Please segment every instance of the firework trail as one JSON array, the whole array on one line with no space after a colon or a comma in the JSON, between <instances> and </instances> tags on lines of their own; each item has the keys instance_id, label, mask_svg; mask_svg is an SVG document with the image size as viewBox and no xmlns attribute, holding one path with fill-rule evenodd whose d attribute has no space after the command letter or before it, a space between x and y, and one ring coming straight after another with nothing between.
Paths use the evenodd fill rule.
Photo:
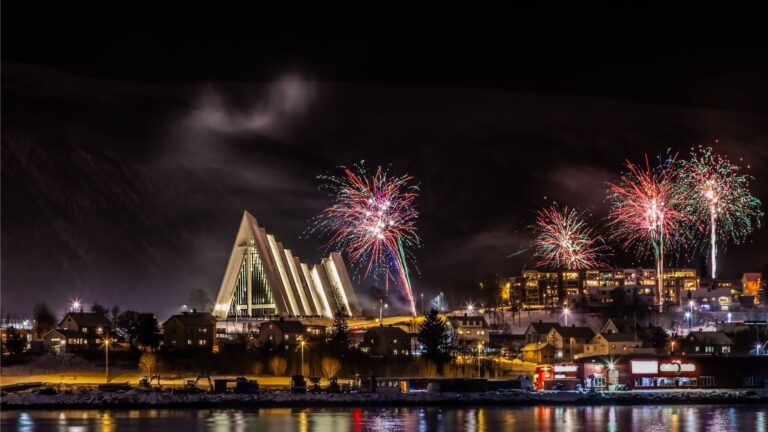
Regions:
<instances>
[{"instance_id":1,"label":"firework trail","mask_svg":"<svg viewBox=\"0 0 768 432\"><path fill-rule=\"evenodd\" d=\"M567 207L561 210L554 204L552 207L538 210L536 224L534 228L537 236L534 245L536 250L535 256L540 260L536 263L536 267L574 270L606 267L604 256L608 248L587 224L579 212Z\"/></svg>"},{"instance_id":2,"label":"firework trail","mask_svg":"<svg viewBox=\"0 0 768 432\"><path fill-rule=\"evenodd\" d=\"M716 261L718 241L722 245L728 242L740 243L758 226L763 215L760 209L760 200L753 196L748 189L748 183L751 177L747 175L739 174L741 167L731 162L725 157L714 152L712 147L691 148L691 160L681 161L679 169L681 192L692 196L687 211L700 221L709 222L710 231L709 242L711 257L711 277L715 279L717 270Z\"/></svg>"},{"instance_id":3,"label":"firework trail","mask_svg":"<svg viewBox=\"0 0 768 432\"><path fill-rule=\"evenodd\" d=\"M609 215L609 225L612 229L611 238L618 241L626 248L635 248L639 256L643 256L652 251L656 261L657 283L656 301L662 309L664 258L665 249L685 244L689 240L691 218L683 211L688 206L689 194L680 193L675 168L675 158L671 158L656 169L652 169L646 155L644 167L635 165L627 161L628 171L623 174L618 184L610 184L608 198L611 204L611 211Z\"/></svg>"},{"instance_id":4,"label":"firework trail","mask_svg":"<svg viewBox=\"0 0 768 432\"><path fill-rule=\"evenodd\" d=\"M414 179L410 176L391 177L379 166L373 174L368 173L362 163L345 169L343 176L319 176L324 188L330 190L335 202L316 219L313 230L330 237L329 246L338 250L346 251L352 264L359 269L364 269L364 278L371 274L384 276L387 286L390 278L400 281L409 304L413 316L417 315L411 287L408 263L412 256L411 249L420 245L415 224L419 214L413 204L418 195L418 187L409 183Z\"/></svg>"}]
</instances>

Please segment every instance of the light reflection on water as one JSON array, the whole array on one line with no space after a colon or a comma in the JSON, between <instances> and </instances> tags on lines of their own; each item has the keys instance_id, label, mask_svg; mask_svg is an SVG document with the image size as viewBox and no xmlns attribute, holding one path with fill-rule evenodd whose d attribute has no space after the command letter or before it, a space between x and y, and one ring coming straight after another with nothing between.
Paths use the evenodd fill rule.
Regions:
<instances>
[{"instance_id":1,"label":"light reflection on water","mask_svg":"<svg viewBox=\"0 0 768 432\"><path fill-rule=\"evenodd\" d=\"M687 405L683 406L567 406L489 407L358 408L339 408L317 409L308 408L232 409L209 409L169 410L150 409L132 410L89 410L3 411L0 415L0 431L94 431L247 431L373 431L377 432L398 431L443 431L481 431L498 432L510 430L543 431L614 431L635 430L645 432L667 431L682 432L706 430L719 431L749 431L768 432L768 406Z\"/></svg>"}]
</instances>

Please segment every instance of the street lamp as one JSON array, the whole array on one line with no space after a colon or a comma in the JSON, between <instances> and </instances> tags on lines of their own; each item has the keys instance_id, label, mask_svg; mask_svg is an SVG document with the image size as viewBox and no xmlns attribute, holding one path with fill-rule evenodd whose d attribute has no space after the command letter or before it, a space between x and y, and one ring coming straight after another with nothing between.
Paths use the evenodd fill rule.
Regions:
<instances>
[{"instance_id":1,"label":"street lamp","mask_svg":"<svg viewBox=\"0 0 768 432\"><path fill-rule=\"evenodd\" d=\"M478 349L478 377L482 376L481 375L481 354L483 346L483 342L479 342L477 347Z\"/></svg>"},{"instance_id":2,"label":"street lamp","mask_svg":"<svg viewBox=\"0 0 768 432\"><path fill-rule=\"evenodd\" d=\"M79 299L75 298L75 299L71 301L71 312L77 312L78 308L79 310L81 306L81 303Z\"/></svg>"},{"instance_id":3,"label":"street lamp","mask_svg":"<svg viewBox=\"0 0 768 432\"><path fill-rule=\"evenodd\" d=\"M109 383L109 353L110 339L107 337L104 338L105 356L105 382Z\"/></svg>"},{"instance_id":4,"label":"street lamp","mask_svg":"<svg viewBox=\"0 0 768 432\"><path fill-rule=\"evenodd\" d=\"M474 309L474 307L472 303L468 303L467 306L467 315L471 315L471 314Z\"/></svg>"},{"instance_id":5,"label":"street lamp","mask_svg":"<svg viewBox=\"0 0 768 432\"><path fill-rule=\"evenodd\" d=\"M380 325L383 325L383 310L384 308L388 308L388 304L384 303L382 298L381 300L380 298L380 312L379 321Z\"/></svg>"},{"instance_id":6,"label":"street lamp","mask_svg":"<svg viewBox=\"0 0 768 432\"><path fill-rule=\"evenodd\" d=\"M304 359L304 349L306 342L303 340L302 339L300 343L301 355L301 370L302 376L305 376Z\"/></svg>"},{"instance_id":7,"label":"street lamp","mask_svg":"<svg viewBox=\"0 0 768 432\"><path fill-rule=\"evenodd\" d=\"M671 354L674 354L674 350L676 342L673 340L670 341Z\"/></svg>"},{"instance_id":8,"label":"street lamp","mask_svg":"<svg viewBox=\"0 0 768 432\"><path fill-rule=\"evenodd\" d=\"M691 315L692 317L691 312L685 312L685 317L688 321L689 332L691 331L691 327L692 325L691 320L692 322Z\"/></svg>"}]
</instances>

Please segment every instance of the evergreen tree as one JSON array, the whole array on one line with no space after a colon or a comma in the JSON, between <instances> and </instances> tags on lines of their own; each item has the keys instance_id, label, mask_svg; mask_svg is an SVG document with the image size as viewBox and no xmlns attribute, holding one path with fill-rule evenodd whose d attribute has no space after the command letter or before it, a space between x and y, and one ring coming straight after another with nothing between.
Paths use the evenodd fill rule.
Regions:
<instances>
[{"instance_id":1,"label":"evergreen tree","mask_svg":"<svg viewBox=\"0 0 768 432\"><path fill-rule=\"evenodd\" d=\"M425 316L424 321L419 325L418 340L424 347L424 357L432 361L437 365L438 373L442 373L443 365L449 360L451 352L451 345L449 336L447 330L447 324L436 309L432 308Z\"/></svg>"},{"instance_id":2,"label":"evergreen tree","mask_svg":"<svg viewBox=\"0 0 768 432\"><path fill-rule=\"evenodd\" d=\"M34 306L33 315L35 326L36 337L41 338L49 331L55 328L58 321L45 302L39 302Z\"/></svg>"},{"instance_id":3,"label":"evergreen tree","mask_svg":"<svg viewBox=\"0 0 768 432\"><path fill-rule=\"evenodd\" d=\"M97 313L105 317L107 316L109 311L106 307L102 305L97 302L94 302L90 309L92 313Z\"/></svg>"},{"instance_id":4,"label":"evergreen tree","mask_svg":"<svg viewBox=\"0 0 768 432\"><path fill-rule=\"evenodd\" d=\"M339 356L343 355L348 350L348 331L347 314L340 310L336 312L333 324L333 329L330 341L332 351Z\"/></svg>"}]
</instances>

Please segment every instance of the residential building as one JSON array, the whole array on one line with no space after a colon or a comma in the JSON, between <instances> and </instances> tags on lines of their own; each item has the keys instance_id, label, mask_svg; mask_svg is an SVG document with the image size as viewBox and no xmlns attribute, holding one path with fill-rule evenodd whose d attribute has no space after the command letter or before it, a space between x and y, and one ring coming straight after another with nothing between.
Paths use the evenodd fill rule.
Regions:
<instances>
[{"instance_id":1,"label":"residential building","mask_svg":"<svg viewBox=\"0 0 768 432\"><path fill-rule=\"evenodd\" d=\"M755 304L759 303L759 295L762 281L761 278L761 273L753 272L744 273L742 279L742 295L755 296Z\"/></svg>"},{"instance_id":2,"label":"residential building","mask_svg":"<svg viewBox=\"0 0 768 432\"><path fill-rule=\"evenodd\" d=\"M73 330L83 334L90 339L100 338L111 333L111 322L102 314L90 312L69 312L64 317L57 327L61 329Z\"/></svg>"},{"instance_id":3,"label":"residential building","mask_svg":"<svg viewBox=\"0 0 768 432\"><path fill-rule=\"evenodd\" d=\"M448 317L448 323L452 330L455 340L459 344L470 344L474 346L480 343L487 346L490 338L489 326L484 316L469 316L466 314L463 316L454 316Z\"/></svg>"},{"instance_id":4,"label":"residential building","mask_svg":"<svg viewBox=\"0 0 768 432\"><path fill-rule=\"evenodd\" d=\"M555 327L550 330L547 336L547 342L555 347L555 355L556 359L568 359L572 361L576 354L583 352L585 344L589 343L595 335L595 332L588 327L578 327L574 325L570 327Z\"/></svg>"},{"instance_id":5,"label":"residential building","mask_svg":"<svg viewBox=\"0 0 768 432\"><path fill-rule=\"evenodd\" d=\"M46 352L50 352L55 354L68 353L76 353L88 350L94 350L100 348L104 340L100 337L95 337L90 338L86 335L78 331L58 328L51 330L43 336L43 347Z\"/></svg>"},{"instance_id":6,"label":"residential building","mask_svg":"<svg viewBox=\"0 0 768 432\"><path fill-rule=\"evenodd\" d=\"M631 285L632 289L625 294L632 296L650 296L650 303L652 304L657 285L656 273L654 269L594 269L573 271L573 270L525 270L521 278L509 278L509 303L514 305L517 300L524 307L529 309L552 308L577 305L595 307L604 307L612 301L611 292L615 289ZM667 303L681 303L686 297L687 291L692 291L699 287L699 279L694 269L666 269L664 273L664 290L662 296Z\"/></svg>"},{"instance_id":7,"label":"residential building","mask_svg":"<svg viewBox=\"0 0 768 432\"><path fill-rule=\"evenodd\" d=\"M529 343L523 346L521 350L521 359L527 362L539 364L551 364L555 362L555 347L546 342L536 342L534 343Z\"/></svg>"},{"instance_id":8,"label":"residential building","mask_svg":"<svg viewBox=\"0 0 768 432\"><path fill-rule=\"evenodd\" d=\"M185 312L178 314L172 316L162 324L163 332L163 348L169 350L189 350L214 351L214 345L216 325L216 321L212 314L205 312L198 312L193 310L192 312Z\"/></svg>"},{"instance_id":9,"label":"residential building","mask_svg":"<svg viewBox=\"0 0 768 432\"><path fill-rule=\"evenodd\" d=\"M364 333L362 344L361 342L360 347L361 351L376 356L407 356L411 354L413 336L399 327L387 326L372 327Z\"/></svg>"},{"instance_id":10,"label":"residential building","mask_svg":"<svg viewBox=\"0 0 768 432\"><path fill-rule=\"evenodd\" d=\"M701 331L692 331L681 340L681 348L684 354L691 355L701 354L704 355L729 355L732 351L734 344L733 340L722 331L707 332Z\"/></svg>"},{"instance_id":11,"label":"residential building","mask_svg":"<svg viewBox=\"0 0 768 432\"><path fill-rule=\"evenodd\" d=\"M541 320L537 323L530 323L525 332L525 339L526 343L546 342L549 333L552 328L561 328L560 324L555 322L542 322Z\"/></svg>"},{"instance_id":12,"label":"residential building","mask_svg":"<svg viewBox=\"0 0 768 432\"><path fill-rule=\"evenodd\" d=\"M70 312L65 315L56 328L43 335L43 345L46 350L58 353L63 352L69 353L100 349L104 342L104 338L111 334L111 323L105 316L98 313L80 312Z\"/></svg>"},{"instance_id":13,"label":"residential building","mask_svg":"<svg viewBox=\"0 0 768 432\"><path fill-rule=\"evenodd\" d=\"M604 333L598 333L585 345L582 353L577 355L576 358L579 358L598 355L626 355L641 352L641 342L634 332L628 333L619 333L608 332Z\"/></svg>"},{"instance_id":14,"label":"residential building","mask_svg":"<svg viewBox=\"0 0 768 432\"><path fill-rule=\"evenodd\" d=\"M267 321L261 324L259 334L259 341L260 345L269 344L276 346L282 345L287 349L309 339L310 334L307 331L307 326L296 320L286 320L282 319Z\"/></svg>"}]
</instances>

